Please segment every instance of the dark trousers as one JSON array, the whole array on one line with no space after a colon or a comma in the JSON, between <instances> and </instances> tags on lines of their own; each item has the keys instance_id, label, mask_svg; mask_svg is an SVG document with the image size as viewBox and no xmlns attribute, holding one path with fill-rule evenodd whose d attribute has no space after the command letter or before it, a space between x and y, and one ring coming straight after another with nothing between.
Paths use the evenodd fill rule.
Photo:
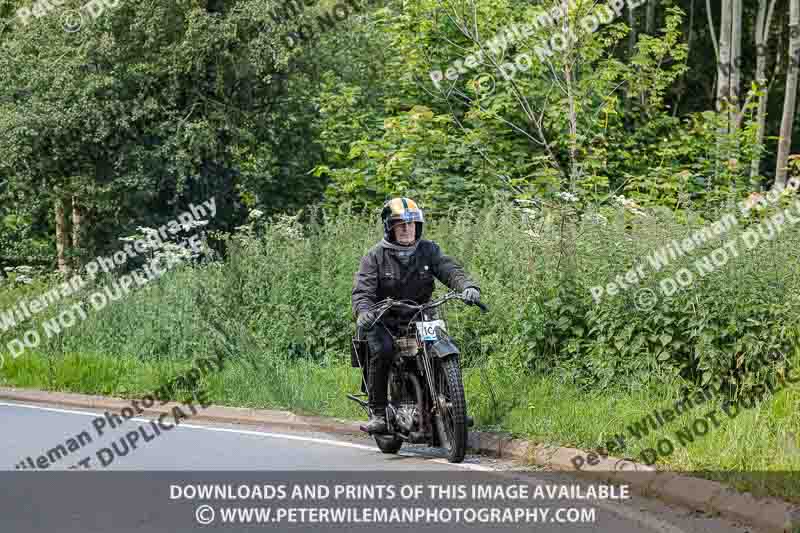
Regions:
<instances>
[{"instance_id":1,"label":"dark trousers","mask_svg":"<svg viewBox=\"0 0 800 533\"><path fill-rule=\"evenodd\" d=\"M366 331L366 339L368 343L370 353L368 382L369 392L369 406L371 411L378 415L384 415L387 402L388 376L395 351L393 339L385 325L379 322L371 329Z\"/></svg>"}]
</instances>

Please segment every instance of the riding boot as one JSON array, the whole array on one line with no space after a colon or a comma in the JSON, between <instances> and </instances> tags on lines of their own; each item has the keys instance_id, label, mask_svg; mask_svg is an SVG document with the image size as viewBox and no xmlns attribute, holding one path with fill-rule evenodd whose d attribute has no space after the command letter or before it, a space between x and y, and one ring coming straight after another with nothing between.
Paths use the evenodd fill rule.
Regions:
<instances>
[{"instance_id":1,"label":"riding boot","mask_svg":"<svg viewBox=\"0 0 800 533\"><path fill-rule=\"evenodd\" d=\"M393 352L393 343L388 331L379 324L367 334L370 350L368 377L369 395L369 406L372 411L385 411L387 400L388 378Z\"/></svg>"},{"instance_id":2,"label":"riding boot","mask_svg":"<svg viewBox=\"0 0 800 533\"><path fill-rule=\"evenodd\" d=\"M388 368L383 368L387 366L382 358L377 357L370 360L369 371L369 393L370 421L366 427L369 432L374 432L381 433L386 432L387 428L385 414L387 399Z\"/></svg>"},{"instance_id":3,"label":"riding boot","mask_svg":"<svg viewBox=\"0 0 800 533\"><path fill-rule=\"evenodd\" d=\"M386 433L388 429L385 416L385 412L373 412L373 415L368 423L364 428L369 433Z\"/></svg>"}]
</instances>

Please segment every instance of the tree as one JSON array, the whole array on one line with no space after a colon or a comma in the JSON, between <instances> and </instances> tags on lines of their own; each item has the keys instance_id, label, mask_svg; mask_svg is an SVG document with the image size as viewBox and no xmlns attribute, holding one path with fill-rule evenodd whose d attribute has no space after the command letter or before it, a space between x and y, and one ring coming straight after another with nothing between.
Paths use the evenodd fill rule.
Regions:
<instances>
[{"instance_id":1,"label":"tree","mask_svg":"<svg viewBox=\"0 0 800 533\"><path fill-rule=\"evenodd\" d=\"M716 39L710 0L707 0L709 27L717 56L717 79L716 104L718 110L729 109L729 117L726 132L730 132L735 123L734 114L737 109L740 87L740 70L737 66L741 64L741 37L742 7L741 0L721 0L721 17L718 44Z\"/></svg>"},{"instance_id":2,"label":"tree","mask_svg":"<svg viewBox=\"0 0 800 533\"><path fill-rule=\"evenodd\" d=\"M788 158L791 145L794 117L797 103L798 79L800 68L800 0L789 0L790 8L789 26L790 30L789 65L787 76L779 143L774 186L779 189L783 188L786 183L788 168Z\"/></svg>"},{"instance_id":3,"label":"tree","mask_svg":"<svg viewBox=\"0 0 800 533\"><path fill-rule=\"evenodd\" d=\"M717 110L722 111L725 106L729 103L731 84L731 67L734 63L735 59L732 55L732 8L734 0L721 0L721 16L719 36L719 51L717 60L718 64L717 68L718 72L716 98ZM711 28L712 34L716 32L712 24Z\"/></svg>"},{"instance_id":4,"label":"tree","mask_svg":"<svg viewBox=\"0 0 800 533\"><path fill-rule=\"evenodd\" d=\"M657 0L648 0L647 6L646 17L646 31L649 35L653 35L655 31L656 25L656 20Z\"/></svg>"},{"instance_id":5,"label":"tree","mask_svg":"<svg viewBox=\"0 0 800 533\"><path fill-rule=\"evenodd\" d=\"M314 161L297 138L291 146L283 138L304 130L294 109L311 106L287 96L291 57L269 17L267 5L260 1L207 2L154 0L146 10L133 3L119 3L71 34L62 30L58 11L0 30L0 71L3 75L0 92L0 176L11 180L7 194L30 194L47 207L50 239L61 270L67 270L70 257L79 257L76 247L91 251L118 247L117 236L139 225L156 225L180 211L189 202L198 203L215 194L218 204L217 227L228 229L237 223L237 206L246 194L275 193L275 205L296 193L286 181L317 182L305 175ZM284 176L280 166L304 156L299 171Z\"/></svg>"},{"instance_id":6,"label":"tree","mask_svg":"<svg viewBox=\"0 0 800 533\"><path fill-rule=\"evenodd\" d=\"M754 34L756 48L756 80L762 93L759 99L757 115L757 145L762 146L764 139L769 89L767 85L766 73L767 47L769 41L770 27L776 0L759 0L759 7ZM758 181L760 162L760 151L752 158L750 175L751 179L751 186L757 189L760 185Z\"/></svg>"}]
</instances>

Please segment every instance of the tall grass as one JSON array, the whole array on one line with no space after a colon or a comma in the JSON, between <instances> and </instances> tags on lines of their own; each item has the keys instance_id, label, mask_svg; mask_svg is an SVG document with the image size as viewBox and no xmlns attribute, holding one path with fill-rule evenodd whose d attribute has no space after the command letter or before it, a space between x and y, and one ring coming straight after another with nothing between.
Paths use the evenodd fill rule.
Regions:
<instances>
[{"instance_id":1,"label":"tall grass","mask_svg":"<svg viewBox=\"0 0 800 533\"><path fill-rule=\"evenodd\" d=\"M771 357L777 348L793 342L798 308L797 233L785 231L776 239L743 253L687 289L660 301L651 311L635 306L635 289L593 303L589 288L608 282L668 240L683 238L691 229L664 211L641 218L617 209L604 210L605 224L587 216L574 229L574 252L565 257L560 212L536 213L532 219L499 204L480 212L456 211L426 223L425 235L460 261L481 285L483 299L492 309L486 316L467 306L448 305L447 320L462 350L469 405L479 425L558 444L587 447L604 445L612 433L675 399L680 392L712 386L728 397L739 394L787 366L785 356ZM288 217L229 238L227 261L182 267L100 311L17 360L8 359L0 379L11 384L95 393L129 395L150 390L157 380L193 360L223 351L230 366L212 383L211 399L218 404L281 408L346 417L360 416L358 408L343 395L359 389L360 375L349 367L349 341L354 328L349 298L359 259L382 235L377 221L343 211L332 216L313 212L305 226ZM659 463L687 470L797 470L800 392L786 390ZM658 288L658 281L721 244L721 240L652 274L636 288ZM651 436L631 445L625 454L635 456L657 442ZM17 293L0 292L6 306ZM3 334L3 345L23 330ZM697 413L672 424L688 424Z\"/></svg>"}]
</instances>

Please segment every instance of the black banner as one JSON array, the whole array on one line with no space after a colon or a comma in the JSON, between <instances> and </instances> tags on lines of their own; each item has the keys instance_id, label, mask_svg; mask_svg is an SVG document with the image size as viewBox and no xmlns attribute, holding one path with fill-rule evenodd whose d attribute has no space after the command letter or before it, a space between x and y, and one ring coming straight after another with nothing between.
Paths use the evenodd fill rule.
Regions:
<instances>
[{"instance_id":1,"label":"black banner","mask_svg":"<svg viewBox=\"0 0 800 533\"><path fill-rule=\"evenodd\" d=\"M395 530L460 531L513 530L566 532L598 530L623 532L622 520L610 507L623 506L632 494L628 485L572 480L556 473L517 476L478 471L392 472L335 471L193 472L104 472L78 470L74 471L0 472L3 493L0 515L0 531L17 533L40 532L120 533L127 532L233 531L252 528L272 530L351 531Z\"/></svg>"}]
</instances>

